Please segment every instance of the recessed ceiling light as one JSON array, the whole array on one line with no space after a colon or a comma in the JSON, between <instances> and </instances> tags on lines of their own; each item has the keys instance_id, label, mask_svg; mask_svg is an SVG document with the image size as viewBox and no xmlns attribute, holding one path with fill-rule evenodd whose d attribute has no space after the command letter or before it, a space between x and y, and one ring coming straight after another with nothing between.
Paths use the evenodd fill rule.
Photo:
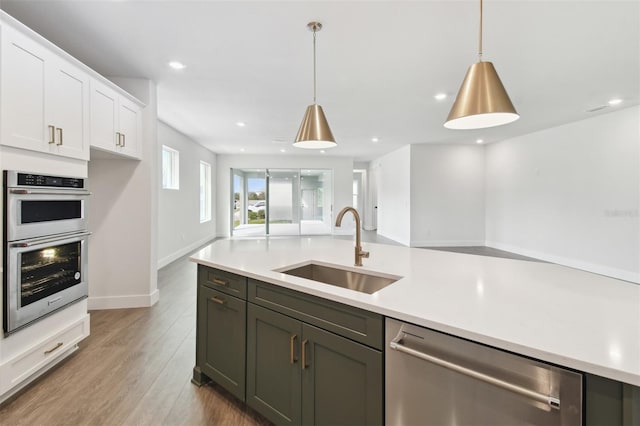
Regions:
<instances>
[{"instance_id":1,"label":"recessed ceiling light","mask_svg":"<svg viewBox=\"0 0 640 426\"><path fill-rule=\"evenodd\" d=\"M286 150L284 149L280 149L281 154L282 153L286 152Z\"/></svg>"},{"instance_id":2,"label":"recessed ceiling light","mask_svg":"<svg viewBox=\"0 0 640 426\"><path fill-rule=\"evenodd\" d=\"M245 148L240 148L240 152L245 152Z\"/></svg>"},{"instance_id":3,"label":"recessed ceiling light","mask_svg":"<svg viewBox=\"0 0 640 426\"><path fill-rule=\"evenodd\" d=\"M323 150L321 150L320 153L323 154L326 152Z\"/></svg>"},{"instance_id":4,"label":"recessed ceiling light","mask_svg":"<svg viewBox=\"0 0 640 426\"><path fill-rule=\"evenodd\" d=\"M447 94L445 93L439 93L435 95L434 94L434 98L439 101L443 100L447 98Z\"/></svg>"},{"instance_id":5,"label":"recessed ceiling light","mask_svg":"<svg viewBox=\"0 0 640 426\"><path fill-rule=\"evenodd\" d=\"M617 105L621 103L622 103L622 99L616 98L615 98L608 101L608 104L614 106L612 105Z\"/></svg>"},{"instance_id":6,"label":"recessed ceiling light","mask_svg":"<svg viewBox=\"0 0 640 426\"><path fill-rule=\"evenodd\" d=\"M235 123L237 124L236 125L239 127L244 127L247 125L244 122L240 121Z\"/></svg>"},{"instance_id":7,"label":"recessed ceiling light","mask_svg":"<svg viewBox=\"0 0 640 426\"><path fill-rule=\"evenodd\" d=\"M483 139L477 139L476 142L478 144L482 144L484 142Z\"/></svg>"},{"instance_id":8,"label":"recessed ceiling light","mask_svg":"<svg viewBox=\"0 0 640 426\"><path fill-rule=\"evenodd\" d=\"M376 137L374 137L370 140L374 143L380 142L378 141L380 140Z\"/></svg>"},{"instance_id":9,"label":"recessed ceiling light","mask_svg":"<svg viewBox=\"0 0 640 426\"><path fill-rule=\"evenodd\" d=\"M172 68L177 70L181 70L187 67L186 66L183 63L176 61L172 61L167 64Z\"/></svg>"}]
</instances>

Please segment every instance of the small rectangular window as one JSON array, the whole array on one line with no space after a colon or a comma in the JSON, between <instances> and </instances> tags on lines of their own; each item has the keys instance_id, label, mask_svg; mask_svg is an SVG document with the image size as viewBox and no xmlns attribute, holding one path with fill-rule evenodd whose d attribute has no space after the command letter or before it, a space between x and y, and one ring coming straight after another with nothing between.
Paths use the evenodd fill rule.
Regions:
<instances>
[{"instance_id":1,"label":"small rectangular window","mask_svg":"<svg viewBox=\"0 0 640 426\"><path fill-rule=\"evenodd\" d=\"M200 223L212 220L211 219L211 165L205 162L200 161Z\"/></svg>"},{"instance_id":2,"label":"small rectangular window","mask_svg":"<svg viewBox=\"0 0 640 426\"><path fill-rule=\"evenodd\" d=\"M179 151L164 145L162 147L162 189L170 189L179 190Z\"/></svg>"}]
</instances>

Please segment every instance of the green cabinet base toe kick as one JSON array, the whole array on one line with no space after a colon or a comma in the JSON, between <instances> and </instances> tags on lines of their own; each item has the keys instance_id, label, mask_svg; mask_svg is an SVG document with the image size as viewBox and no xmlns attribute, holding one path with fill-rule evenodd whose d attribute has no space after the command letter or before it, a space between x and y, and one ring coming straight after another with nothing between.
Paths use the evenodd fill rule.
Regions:
<instances>
[{"instance_id":1,"label":"green cabinet base toe kick","mask_svg":"<svg viewBox=\"0 0 640 426\"><path fill-rule=\"evenodd\" d=\"M323 424L382 425L383 421L384 394L383 389L383 317L377 314L204 266L198 264L198 282L196 340L196 365L193 370L192 383L201 386L213 381L269 420L280 425Z\"/></svg>"}]
</instances>

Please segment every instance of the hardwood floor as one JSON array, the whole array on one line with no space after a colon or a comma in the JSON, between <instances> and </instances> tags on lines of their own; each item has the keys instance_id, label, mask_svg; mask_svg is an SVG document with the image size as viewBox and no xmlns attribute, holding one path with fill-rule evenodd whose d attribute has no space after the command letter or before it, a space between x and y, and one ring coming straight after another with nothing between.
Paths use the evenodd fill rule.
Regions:
<instances>
[{"instance_id":1,"label":"hardwood floor","mask_svg":"<svg viewBox=\"0 0 640 426\"><path fill-rule=\"evenodd\" d=\"M204 386L200 388L189 382L195 361L196 265L183 258L160 270L159 275L160 301L150 308L91 311L91 336L81 342L77 352L16 396L0 405L0 425L240 425L265 425L270 423L256 413L246 408L217 386Z\"/></svg>"}]
</instances>

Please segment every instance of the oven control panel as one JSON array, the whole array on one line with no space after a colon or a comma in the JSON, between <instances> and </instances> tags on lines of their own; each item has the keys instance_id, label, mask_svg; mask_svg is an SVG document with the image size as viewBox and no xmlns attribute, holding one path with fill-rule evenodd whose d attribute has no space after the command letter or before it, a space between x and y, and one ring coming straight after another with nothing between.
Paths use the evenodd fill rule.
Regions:
<instances>
[{"instance_id":1,"label":"oven control panel","mask_svg":"<svg viewBox=\"0 0 640 426\"><path fill-rule=\"evenodd\" d=\"M17 184L21 186L40 187L46 187L67 188L80 189L84 188L84 179L80 178L59 177L22 173L17 173Z\"/></svg>"}]
</instances>

